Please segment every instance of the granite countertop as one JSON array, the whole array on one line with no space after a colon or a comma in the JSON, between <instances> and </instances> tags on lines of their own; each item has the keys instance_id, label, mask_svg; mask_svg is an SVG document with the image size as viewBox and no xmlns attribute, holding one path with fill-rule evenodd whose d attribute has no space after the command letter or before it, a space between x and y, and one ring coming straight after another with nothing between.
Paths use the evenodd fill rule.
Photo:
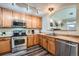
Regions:
<instances>
[{"instance_id":1,"label":"granite countertop","mask_svg":"<svg viewBox=\"0 0 79 59\"><path fill-rule=\"evenodd\" d=\"M50 37L57 39L69 41L79 43L79 37L77 36L78 37L74 36L70 36L60 35L55 35L57 36L50 35L43 33L39 34L42 35L44 35Z\"/></svg>"},{"instance_id":2,"label":"granite countertop","mask_svg":"<svg viewBox=\"0 0 79 59\"><path fill-rule=\"evenodd\" d=\"M0 36L0 38L6 38L11 37L13 36Z\"/></svg>"},{"instance_id":3,"label":"granite countertop","mask_svg":"<svg viewBox=\"0 0 79 59\"><path fill-rule=\"evenodd\" d=\"M43 35L57 39L63 40L70 41L74 42L79 43L79 36L74 36L70 35L72 36L68 35L70 36L66 35L54 35L56 36L52 35L49 35L45 33L39 33L37 34ZM1 36L0 38L6 38L11 37L13 36ZM30 34L33 35L38 35L36 34ZM28 35L27 34L27 36L28 36Z\"/></svg>"}]
</instances>

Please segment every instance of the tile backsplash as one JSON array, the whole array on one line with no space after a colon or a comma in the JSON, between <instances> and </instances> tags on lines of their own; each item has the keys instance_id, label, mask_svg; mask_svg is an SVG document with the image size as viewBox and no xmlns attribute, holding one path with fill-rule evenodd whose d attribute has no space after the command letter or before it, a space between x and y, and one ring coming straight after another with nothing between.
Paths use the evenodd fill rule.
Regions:
<instances>
[{"instance_id":1,"label":"tile backsplash","mask_svg":"<svg viewBox=\"0 0 79 59\"><path fill-rule=\"evenodd\" d=\"M0 36L12 36L12 29L0 29Z\"/></svg>"},{"instance_id":2,"label":"tile backsplash","mask_svg":"<svg viewBox=\"0 0 79 59\"><path fill-rule=\"evenodd\" d=\"M31 30L34 30L35 33L33 34L38 34L39 33L39 29L31 29L19 28L14 28L10 29L12 28L9 29L5 28L1 28L0 31L0 37L2 37L6 36L4 37L8 36L12 36L13 34L13 30L26 30L26 34L28 35L32 34Z\"/></svg>"}]
</instances>

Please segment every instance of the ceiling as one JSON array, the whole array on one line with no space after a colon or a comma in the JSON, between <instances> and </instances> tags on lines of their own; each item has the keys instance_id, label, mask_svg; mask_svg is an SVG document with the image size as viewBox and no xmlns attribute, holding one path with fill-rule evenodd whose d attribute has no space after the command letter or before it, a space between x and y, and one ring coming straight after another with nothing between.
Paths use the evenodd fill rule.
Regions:
<instances>
[{"instance_id":1,"label":"ceiling","mask_svg":"<svg viewBox=\"0 0 79 59\"><path fill-rule=\"evenodd\" d=\"M54 14L51 14L51 18L54 20L58 20L56 21L61 20L76 20L76 7L71 7L73 8L67 8L59 11Z\"/></svg>"},{"instance_id":2,"label":"ceiling","mask_svg":"<svg viewBox=\"0 0 79 59\"><path fill-rule=\"evenodd\" d=\"M48 15L50 13L48 9L49 8L51 7L55 9L51 12L54 13L59 10L63 8L76 5L75 3L28 3L30 4L26 3L17 3L13 6L12 4L8 3L0 3L0 7L2 7L14 10L20 12L24 12L29 13L34 15L41 16ZM33 8L28 9L30 10L30 12L26 11L26 10L28 6L28 5L32 7ZM38 12L40 13L36 14L38 10L40 11ZM35 9L36 9L36 10L35 11ZM32 12L32 10L33 10L33 11Z\"/></svg>"}]
</instances>

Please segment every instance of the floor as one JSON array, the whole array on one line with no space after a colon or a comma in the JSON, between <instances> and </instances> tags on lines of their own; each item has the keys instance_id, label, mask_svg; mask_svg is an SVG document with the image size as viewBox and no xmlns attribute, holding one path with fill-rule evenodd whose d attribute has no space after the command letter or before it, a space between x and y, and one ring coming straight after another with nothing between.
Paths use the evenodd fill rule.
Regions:
<instances>
[{"instance_id":1,"label":"floor","mask_svg":"<svg viewBox=\"0 0 79 59\"><path fill-rule=\"evenodd\" d=\"M13 53L9 53L2 56L53 56L41 47L37 45L38 46L35 46L31 47L26 50L26 49Z\"/></svg>"}]
</instances>

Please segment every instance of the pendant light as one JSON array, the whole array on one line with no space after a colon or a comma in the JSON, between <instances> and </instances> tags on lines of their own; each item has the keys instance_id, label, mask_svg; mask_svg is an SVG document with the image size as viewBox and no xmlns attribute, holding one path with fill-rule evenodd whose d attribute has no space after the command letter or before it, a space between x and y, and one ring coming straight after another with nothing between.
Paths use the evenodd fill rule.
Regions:
<instances>
[{"instance_id":1,"label":"pendant light","mask_svg":"<svg viewBox=\"0 0 79 59\"><path fill-rule=\"evenodd\" d=\"M49 16L51 14L54 9L55 8L49 7L51 8L48 8L49 13L50 11Z\"/></svg>"}]
</instances>

